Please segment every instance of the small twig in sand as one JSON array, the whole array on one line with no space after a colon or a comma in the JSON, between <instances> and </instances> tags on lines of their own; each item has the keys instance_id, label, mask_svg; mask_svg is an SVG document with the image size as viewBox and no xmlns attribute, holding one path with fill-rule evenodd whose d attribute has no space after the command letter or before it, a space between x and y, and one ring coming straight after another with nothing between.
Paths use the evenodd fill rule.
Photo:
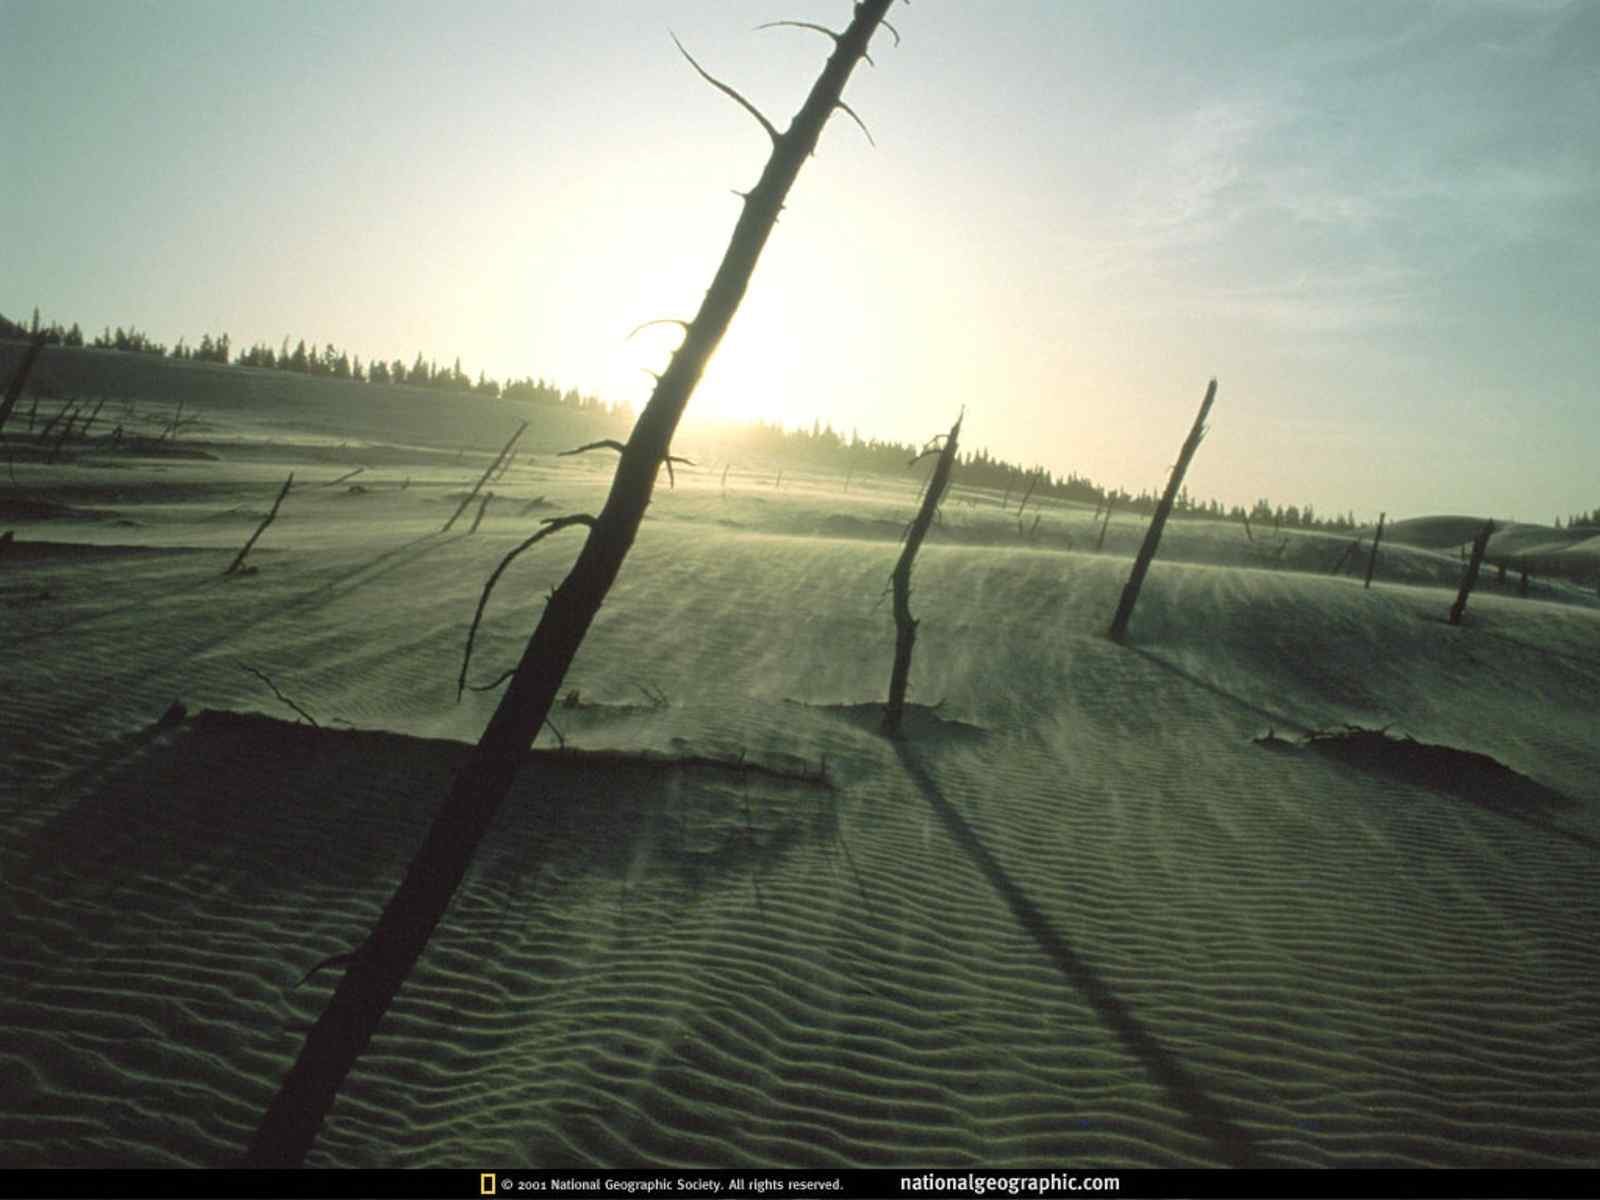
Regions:
<instances>
[{"instance_id":1,"label":"small twig in sand","mask_svg":"<svg viewBox=\"0 0 1600 1200\"><path fill-rule=\"evenodd\" d=\"M665 708L670 707L670 701L665 692L658 688L651 687L639 682L635 681L634 685L644 694L649 701L652 708Z\"/></svg>"},{"instance_id":2,"label":"small twig in sand","mask_svg":"<svg viewBox=\"0 0 1600 1200\"><path fill-rule=\"evenodd\" d=\"M525 419L510 438L497 456L489 466L452 516L446 523L441 532L448 533L467 506L483 487L507 455L511 453L515 444L527 427L528 423Z\"/></svg>"},{"instance_id":3,"label":"small twig in sand","mask_svg":"<svg viewBox=\"0 0 1600 1200\"><path fill-rule=\"evenodd\" d=\"M311 714L281 692L275 683L268 675L256 668L247 664L240 664L241 668L255 676L268 686L278 700L291 708L314 727L320 729L320 725Z\"/></svg>"},{"instance_id":4,"label":"small twig in sand","mask_svg":"<svg viewBox=\"0 0 1600 1200\"><path fill-rule=\"evenodd\" d=\"M248 553L260 536L276 517L280 505L289 491L295 474L291 472L282 487L269 513L241 549L236 557L225 571L224 576L232 575L240 570Z\"/></svg>"},{"instance_id":5,"label":"small twig in sand","mask_svg":"<svg viewBox=\"0 0 1600 1200\"><path fill-rule=\"evenodd\" d=\"M366 468L361 466L334 479L315 486L322 487L331 487L350 479L364 472Z\"/></svg>"}]
</instances>

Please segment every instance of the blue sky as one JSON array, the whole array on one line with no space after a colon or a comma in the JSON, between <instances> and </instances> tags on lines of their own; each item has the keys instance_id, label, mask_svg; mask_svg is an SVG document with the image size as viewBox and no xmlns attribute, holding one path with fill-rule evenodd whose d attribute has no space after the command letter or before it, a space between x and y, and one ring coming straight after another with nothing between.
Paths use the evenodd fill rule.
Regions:
<instances>
[{"instance_id":1,"label":"blue sky","mask_svg":"<svg viewBox=\"0 0 1600 1200\"><path fill-rule=\"evenodd\" d=\"M892 14L904 43L882 34L847 96L878 144L840 118L805 171L691 416L760 416L920 441L968 406L967 444L1136 490L1158 487L1210 376L1220 379L1212 433L1189 475L1194 494L1247 504L1259 496L1361 515L1468 512L1543 521L1600 503L1600 3L1535 1L1106 3L921 0ZM502 377L529 373L638 405L676 332L626 333L644 319L693 313L767 147L755 123L693 75L668 32L783 126L798 106L828 47L815 33L752 28L782 18L843 23L849 5L818 0L631 0L627 4L142 3L0 0L0 96L6 112L0 214L10 231L0 312L140 327L168 343L226 329L235 342L325 339L367 358L427 355Z\"/></svg>"}]
</instances>

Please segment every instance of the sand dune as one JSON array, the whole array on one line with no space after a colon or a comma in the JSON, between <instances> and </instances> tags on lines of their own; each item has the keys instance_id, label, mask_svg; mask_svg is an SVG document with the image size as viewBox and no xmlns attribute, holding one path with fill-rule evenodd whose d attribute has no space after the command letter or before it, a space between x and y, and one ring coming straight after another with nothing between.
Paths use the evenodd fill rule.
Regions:
<instances>
[{"instance_id":1,"label":"sand dune","mask_svg":"<svg viewBox=\"0 0 1600 1200\"><path fill-rule=\"evenodd\" d=\"M1118 517L1098 555L1091 512L1050 505L1032 538L996 507L950 505L917 564L913 605L921 621L908 740L893 746L874 732L890 662L892 622L881 599L917 482L731 474L724 499L718 463L664 488L552 714L570 753L529 762L447 919L328 1119L312 1165L1034 1165L1038 1164L1600 1166L1600 874L1599 608L1579 590L1546 582L1527 599L1486 577L1461 629L1444 623L1459 569L1456 528L1397 525L1373 588L1329 572L1348 539L1297 534L1269 560L1235 527L1188 520L1171 525L1123 648L1102 637L1144 525ZM507 475L478 534L436 532L518 418L491 408L462 462L450 418L417 407L392 441L378 435L393 414L358 408L241 414L194 393L218 460L17 463L0 582L8 686L0 690L0 869L10 921L0 956L0 1157L9 1165L221 1165L239 1152L337 976L308 969L360 940L396 883L495 697L454 687L468 624L485 576L542 516L594 508L609 478L604 456L523 458ZM581 536L567 532L521 556L491 599L471 672L481 684L513 661ZM1517 777L1457 786L1301 744L1306 735L1350 723L1488 757ZM831 788L729 769L585 759L598 749L738 760L829 777ZM220 574L292 468L298 481L241 579ZM305 725L245 665L266 674L322 727ZM360 490L316 486L364 464ZM95 512L24 511L23 501ZM158 721L176 697L190 715Z\"/></svg>"}]
</instances>

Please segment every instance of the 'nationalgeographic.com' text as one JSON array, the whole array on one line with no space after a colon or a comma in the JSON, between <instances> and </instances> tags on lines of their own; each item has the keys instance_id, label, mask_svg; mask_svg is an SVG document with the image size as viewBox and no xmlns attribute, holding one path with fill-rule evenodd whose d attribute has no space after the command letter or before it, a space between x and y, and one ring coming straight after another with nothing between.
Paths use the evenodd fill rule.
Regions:
<instances>
[{"instance_id":1,"label":"'nationalgeographic.com' text","mask_svg":"<svg viewBox=\"0 0 1600 1200\"><path fill-rule=\"evenodd\" d=\"M1035 1176L938 1175L930 1173L919 1176L900 1177L901 1191L955 1193L972 1196L1059 1193L1116 1193L1120 1187L1118 1177L1051 1174Z\"/></svg>"}]
</instances>

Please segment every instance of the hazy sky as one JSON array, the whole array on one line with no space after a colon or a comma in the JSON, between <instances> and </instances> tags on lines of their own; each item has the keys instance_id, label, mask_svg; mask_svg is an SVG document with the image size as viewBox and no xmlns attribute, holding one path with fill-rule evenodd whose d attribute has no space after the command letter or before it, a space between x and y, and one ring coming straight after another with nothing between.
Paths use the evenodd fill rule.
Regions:
<instances>
[{"instance_id":1,"label":"hazy sky","mask_svg":"<svg viewBox=\"0 0 1600 1200\"><path fill-rule=\"evenodd\" d=\"M805 171L690 416L762 416L920 442L968 406L967 445L1136 490L1159 487L1211 375L1220 379L1212 432L1188 476L1194 494L1247 504L1259 496L1360 515L1472 512L1544 521L1600 501L1600 3L1226 0L919 0L892 13L904 43L882 32L847 93L878 145L840 116ZM676 330L625 334L644 319L693 314L767 148L756 123L694 76L668 32L784 127L829 49L816 33L752 28L773 19L846 22L844 0L407 3L0 0L0 218L6 230L0 311L100 326L133 323L165 342L228 330L235 345L305 336L369 357L454 359L498 377L527 374L641 405Z\"/></svg>"}]
</instances>

